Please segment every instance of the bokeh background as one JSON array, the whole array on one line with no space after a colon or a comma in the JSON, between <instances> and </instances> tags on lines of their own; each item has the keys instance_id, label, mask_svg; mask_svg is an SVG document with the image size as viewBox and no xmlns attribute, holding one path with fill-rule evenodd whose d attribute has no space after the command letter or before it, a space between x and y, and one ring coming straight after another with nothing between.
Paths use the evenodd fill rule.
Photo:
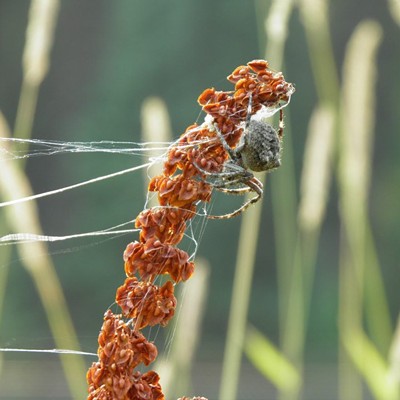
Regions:
<instances>
[{"instance_id":1,"label":"bokeh background","mask_svg":"<svg viewBox=\"0 0 400 400\"><path fill-rule=\"evenodd\" d=\"M195 99L207 87L230 90L226 77L236 66L258 58L267 58L272 68L283 71L287 81L295 83L296 91L285 113L284 166L267 178L263 204L258 204L244 216L224 221L196 221L193 234L198 242L196 257L208 272L202 291L205 298L196 327L184 327L197 342L192 362L179 371L176 349L188 347L188 339L171 345L171 338L181 338L172 330L149 332L168 362L174 363L170 399L195 393L213 399L399 399L400 345L396 325L399 310L400 164L398 160L400 122L398 117L400 56L399 47L400 1L271 0L187 1L178 0L60 1L0 1L0 108L2 115L2 135L68 142L112 141L143 142L143 120L160 111L144 106L156 96L168 110L170 141L179 136L187 126L204 118ZM0 347L26 349L73 348L95 353L102 317L124 278L122 254L127 243L137 238L134 234L85 238L51 244L45 248L0 245ZM38 200L37 209L41 231L47 235L64 235L101 230L134 219L146 201L146 176L140 171ZM27 178L36 194L146 163L145 157L122 154L63 154L10 160L2 151L0 193L3 201L26 195L23 179ZM61 354L0 353L0 399L85 398L84 373L94 358ZM10 206L1 209L1 235L30 231L28 211ZM233 292L234 277L240 270L237 259L254 266L248 269L251 290ZM59 292L52 287L58 277L77 339L58 307ZM241 199L220 196L212 211L229 212L240 204ZM46 26L47 52L40 45L27 55L35 31ZM231 304L243 304L246 310L230 311ZM183 292L183 304L192 296L192 288ZM243 320L231 321L229 315L243 315ZM244 226L245 217L257 221ZM36 250L50 256L47 261Z\"/></svg>"}]
</instances>

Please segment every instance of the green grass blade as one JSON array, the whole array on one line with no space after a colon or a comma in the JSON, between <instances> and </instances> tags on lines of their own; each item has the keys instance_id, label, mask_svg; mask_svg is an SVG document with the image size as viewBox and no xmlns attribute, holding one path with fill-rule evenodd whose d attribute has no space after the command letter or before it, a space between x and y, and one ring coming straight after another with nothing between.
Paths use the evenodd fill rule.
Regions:
<instances>
[{"instance_id":1,"label":"green grass blade","mask_svg":"<svg viewBox=\"0 0 400 400\"><path fill-rule=\"evenodd\" d=\"M353 362L364 378L372 392L377 400L398 400L400 394L399 387L399 383L389 372L388 366L374 345L362 331L355 331L343 337L343 344Z\"/></svg>"},{"instance_id":2,"label":"green grass blade","mask_svg":"<svg viewBox=\"0 0 400 400\"><path fill-rule=\"evenodd\" d=\"M362 398L362 388L359 374L365 374L359 363L352 365L355 359L353 354L347 353L351 348L348 344L363 331L363 321L364 303L367 295L366 288L367 269L369 265L368 259L373 248L368 240L368 192L370 182L372 139L374 120L376 68L376 54L382 35L381 27L373 21L364 21L357 26L348 44L343 69L343 84L341 104L341 121L338 175L340 216L342 221L343 233L341 245L341 253L339 283L340 288L339 317L339 331L341 342L345 347L340 350L339 389L342 400L354 400ZM381 318L376 312L370 318ZM374 383L370 379L366 382L370 385ZM382 293L373 293L374 298ZM379 304L385 304L385 301L380 301Z\"/></svg>"},{"instance_id":3,"label":"green grass blade","mask_svg":"<svg viewBox=\"0 0 400 400\"><path fill-rule=\"evenodd\" d=\"M30 275L36 287L46 314L56 346L61 349L79 350L79 344L68 309L64 294L46 245L40 241L32 243L20 243L17 248L20 255L22 264ZM20 165L4 160L0 172L0 195L5 201L32 195L32 189L29 182ZM31 201L14 206L6 207L4 214L11 231L16 232L28 232L36 234L42 234L36 204ZM73 399L81 399L86 390L85 376L86 366L82 356L74 355L60 357Z\"/></svg>"},{"instance_id":4,"label":"green grass blade","mask_svg":"<svg viewBox=\"0 0 400 400\"><path fill-rule=\"evenodd\" d=\"M228 324L228 331L224 354L223 368L219 396L220 400L236 400L244 338L247 322L247 315L251 284L255 260L262 207L259 203L257 206L251 208L243 215L238 248L233 291ZM271 3L270 10L265 23L265 28L269 39L266 57L275 70L281 68L284 47L286 38L289 17L293 8L294 0L276 0ZM266 182L265 178L260 181ZM278 25L280 29L275 29Z\"/></svg>"},{"instance_id":5,"label":"green grass blade","mask_svg":"<svg viewBox=\"0 0 400 400\"><path fill-rule=\"evenodd\" d=\"M290 362L268 338L263 335L253 327L249 327L247 331L244 349L247 357L258 370L263 374L265 378L269 380L279 389L285 391L295 391L299 386L301 379L300 375L294 366Z\"/></svg>"}]
</instances>

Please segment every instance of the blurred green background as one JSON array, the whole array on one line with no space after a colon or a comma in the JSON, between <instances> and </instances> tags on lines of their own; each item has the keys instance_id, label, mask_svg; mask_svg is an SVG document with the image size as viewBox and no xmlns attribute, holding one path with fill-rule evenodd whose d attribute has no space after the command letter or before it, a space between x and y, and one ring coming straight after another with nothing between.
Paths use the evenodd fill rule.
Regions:
<instances>
[{"instance_id":1,"label":"blurred green background","mask_svg":"<svg viewBox=\"0 0 400 400\"><path fill-rule=\"evenodd\" d=\"M398 387L391 389L385 380L389 374L395 382L399 380L395 327L399 310L400 164L397 157L400 149L398 108L400 93L398 74L400 70L399 1L257 1L233 0L227 1L131 0L86 2L70 0L54 4L54 33L47 74L36 86L38 95L30 137L66 141L142 141L141 109L144 101L153 95L162 98L168 110L173 138L177 138L191 123L203 120L196 99L207 86L230 91L226 76L237 66L258 58L268 58L272 68L283 71L286 79L297 88L286 114L286 133L282 168L268 178L262 207L248 319L304 377L300 386L286 388L245 357L239 378L237 399L340 399L398 398ZM137 238L135 234L106 239L86 238L48 246L82 350L96 353L98 332L104 312L113 301L116 289L124 280L122 254L127 243ZM190 393L226 400L219 388L242 216L232 220L209 221L199 241L197 256L209 262L207 299L200 326L199 349L195 355ZM135 218L145 201L143 173L139 171L37 201L42 231L48 235L62 235L101 230ZM31 275L21 263L21 254L12 246L0 246L2 275L4 284L0 325L0 348L61 348L54 338ZM298 223L298 207L304 196L301 190L305 145L311 129L310 120L318 106L330 108L333 116L334 134L326 210L318 228L312 231ZM31 1L0 0L0 108L13 133L19 137L17 121L24 70L22 65ZM24 166L35 194L135 166L145 161L136 155L78 154L31 157ZM3 353L0 399L33 398L72 398L56 355ZM366 155L366 196L360 195L367 213L357 222L346 219L346 187L357 198L360 181L345 184L342 166L345 134L352 135L354 120L362 125L353 129L370 132ZM353 33L368 19L374 19L367 45L376 39L376 53L364 64L377 70L363 86L351 86L352 80L346 80L345 60ZM364 371L360 359L348 349L358 347L339 338L343 332L361 332L367 336L380 358L373 372ZM294 292L289 279L298 279L296 267L312 276L299 291L303 323L290 325L290 301L284 299ZM275 6L288 16L286 43L275 39L283 27L268 20ZM366 267L377 256L374 272L355 272L356 288L346 277L345 261ZM285 346L285 332L295 336L300 325L306 339L292 353L290 345ZM218 196L217 210L231 211L240 204L241 199ZM169 351L168 334L153 331L148 334L157 340L160 352ZM356 299L356 305L344 304L346 284ZM350 309L349 320L359 321L353 331L340 318ZM362 224L358 245L353 243L351 229ZM2 222L2 234L16 231L9 222ZM387 331L377 329L381 315L386 315ZM352 142L355 164L362 143ZM364 348L365 363L375 365L370 352ZM193 226L198 237L204 220ZM374 287L377 277L382 280L383 289ZM369 51L361 46L359 59ZM384 374L380 383L370 377ZM94 359L87 357L85 363L87 367ZM346 383L346 376L355 379Z\"/></svg>"}]
</instances>

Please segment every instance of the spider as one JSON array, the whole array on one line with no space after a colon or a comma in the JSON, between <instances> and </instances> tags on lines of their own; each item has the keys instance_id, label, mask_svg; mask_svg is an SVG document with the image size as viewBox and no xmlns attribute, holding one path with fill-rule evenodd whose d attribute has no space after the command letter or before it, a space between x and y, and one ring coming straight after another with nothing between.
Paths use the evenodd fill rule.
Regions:
<instances>
[{"instance_id":1,"label":"spider","mask_svg":"<svg viewBox=\"0 0 400 400\"><path fill-rule=\"evenodd\" d=\"M279 128L278 132L267 122L253 117L251 113L252 109L252 98L250 94L249 102L243 135L237 147L233 149L229 146L219 128L215 124L214 127L218 137L229 156L229 160L225 162L223 171L216 173L205 171L196 165L199 170L207 176L217 179L211 185L218 190L226 193L235 194L243 194L249 192L255 192L256 196L248 200L238 209L230 213L222 215L208 215L208 219L225 219L232 218L240 214L253 204L260 200L263 194L263 184L256 178L252 172L269 171L280 166L281 141L283 136L283 112L281 108L280 113Z\"/></svg>"}]
</instances>

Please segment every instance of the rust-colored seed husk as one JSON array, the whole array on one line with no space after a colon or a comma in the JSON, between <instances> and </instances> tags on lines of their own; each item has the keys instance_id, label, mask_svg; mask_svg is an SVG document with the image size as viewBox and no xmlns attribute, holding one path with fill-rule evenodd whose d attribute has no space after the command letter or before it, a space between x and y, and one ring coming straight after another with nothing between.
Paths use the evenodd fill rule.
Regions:
<instances>
[{"instance_id":1,"label":"rust-colored seed husk","mask_svg":"<svg viewBox=\"0 0 400 400\"><path fill-rule=\"evenodd\" d=\"M118 316L107 309L98 340L98 361L93 363L87 372L88 392L87 400L165 400L157 373L153 371L142 373L136 370L137 366L150 364L157 358L157 348L144 337L140 330L148 326L160 325L165 326L173 316L176 308L175 285L190 278L194 272L194 264L187 253L177 247L183 238L187 226L196 215L198 203L210 201L213 187L205 181L206 174L222 172L228 155L215 130L220 130L231 149L236 147L243 133L243 125L249 111L252 115L264 107L278 110L288 102L294 90L292 85L286 82L282 74L269 69L268 61L255 59L244 66L239 66L227 78L235 86L233 92L218 91L213 88L206 89L197 100L207 117L203 125L191 124L177 141L169 148L162 174L151 179L148 188L149 192L157 192L159 206L141 211L134 223L140 231L138 240L128 244L123 256L126 280L116 291L116 301L122 312ZM202 397L183 397L178 400L208 400ZM161 285L157 285L161 274L168 279Z\"/></svg>"}]
</instances>

